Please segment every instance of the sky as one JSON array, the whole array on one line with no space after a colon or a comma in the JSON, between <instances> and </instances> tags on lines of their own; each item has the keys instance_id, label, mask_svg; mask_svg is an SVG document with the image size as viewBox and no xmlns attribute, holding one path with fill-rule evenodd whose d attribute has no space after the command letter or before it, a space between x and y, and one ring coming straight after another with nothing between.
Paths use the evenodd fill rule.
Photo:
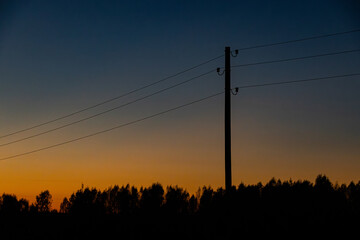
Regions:
<instances>
[{"instance_id":1,"label":"sky","mask_svg":"<svg viewBox=\"0 0 360 240\"><path fill-rule=\"evenodd\" d=\"M223 54L225 46L230 46L232 50L253 46L351 30L360 28L359 1L332 1L0 1L0 132L1 136L57 118L115 97L165 78ZM0 161L0 193L10 193L34 201L36 195L47 189L53 194L55 208L82 185L102 189L115 185L149 186L157 181L164 186L178 185L193 193L201 186L223 187L225 182L224 159L224 96L221 95L175 111L86 139L35 153ZM232 184L266 182L273 178L314 180L318 174L326 174L332 182L345 183L360 181L360 80L358 76L320 81L242 89L232 99ZM16 143L0 147L0 159L70 140L152 115L222 91L224 87L224 77L213 72L205 76L111 112L56 131ZM345 54L286 62L233 68L231 74L232 87L358 73L360 68L360 56L359 51ZM242 51L230 60L235 65L360 49L360 31L331 37ZM198 68L106 104L35 129L0 138L0 145L67 124L126 103L223 66L225 61L222 57Z\"/></svg>"}]
</instances>

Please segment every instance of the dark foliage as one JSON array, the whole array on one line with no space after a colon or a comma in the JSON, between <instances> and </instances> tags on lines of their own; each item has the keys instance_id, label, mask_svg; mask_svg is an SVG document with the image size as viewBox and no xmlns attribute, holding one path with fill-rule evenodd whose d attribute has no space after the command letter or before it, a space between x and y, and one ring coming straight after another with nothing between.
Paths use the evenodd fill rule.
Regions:
<instances>
[{"instance_id":1,"label":"dark foliage","mask_svg":"<svg viewBox=\"0 0 360 240\"><path fill-rule=\"evenodd\" d=\"M3 239L87 239L92 238L103 239L114 235L116 239L125 238L149 238L153 236L167 236L171 238L226 238L232 236L250 236L254 238L268 236L300 236L307 237L312 236L339 235L343 237L347 234L355 233L360 221L360 182L347 185L332 184L326 176L320 174L316 179L314 184L308 181L282 181L274 179L265 184L248 185L242 184L227 191L221 188L215 190L210 187L203 187L195 195L191 195L185 190L177 186L168 186L164 192L163 186L157 183L147 188L138 189L129 185L120 187L115 185L103 191L83 187L64 200L60 207L60 213L51 211L51 194L47 191L40 193L36 198L36 202L29 207L29 203L24 199L19 200L13 195L3 194L0 198L0 228Z\"/></svg>"},{"instance_id":2,"label":"dark foliage","mask_svg":"<svg viewBox=\"0 0 360 240\"><path fill-rule=\"evenodd\" d=\"M0 198L0 214L3 215L7 216L12 215L17 215L23 213L25 213L29 211L29 204L27 200L23 199L18 200L16 196L15 195L3 194Z\"/></svg>"},{"instance_id":3,"label":"dark foliage","mask_svg":"<svg viewBox=\"0 0 360 240\"><path fill-rule=\"evenodd\" d=\"M34 206L37 212L43 213L47 213L50 212L52 205L52 196L48 190L42 192L37 196L36 197L36 201L34 205Z\"/></svg>"}]
</instances>

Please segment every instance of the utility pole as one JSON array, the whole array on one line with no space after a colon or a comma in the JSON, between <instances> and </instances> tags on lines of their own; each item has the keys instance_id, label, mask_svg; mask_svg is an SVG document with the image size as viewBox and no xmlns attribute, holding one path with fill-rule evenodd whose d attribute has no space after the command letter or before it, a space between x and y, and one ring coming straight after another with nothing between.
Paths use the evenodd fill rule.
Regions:
<instances>
[{"instance_id":1,"label":"utility pole","mask_svg":"<svg viewBox=\"0 0 360 240\"><path fill-rule=\"evenodd\" d=\"M231 66L230 62L231 54L230 47L225 47L225 188L226 190L230 190L232 186L231 160L231 75L230 70Z\"/></svg>"}]
</instances>

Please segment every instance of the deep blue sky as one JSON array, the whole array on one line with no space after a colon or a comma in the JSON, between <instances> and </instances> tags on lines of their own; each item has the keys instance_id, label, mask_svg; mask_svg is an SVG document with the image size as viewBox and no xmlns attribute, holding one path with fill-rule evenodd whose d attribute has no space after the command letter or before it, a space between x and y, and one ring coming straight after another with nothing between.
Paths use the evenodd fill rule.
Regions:
<instances>
[{"instance_id":1,"label":"deep blue sky","mask_svg":"<svg viewBox=\"0 0 360 240\"><path fill-rule=\"evenodd\" d=\"M226 45L233 49L360 28L360 5L358 1L340 1L2 1L0 5L0 131L1 135L57 117L145 85L222 54ZM360 139L360 85L359 76L354 78L242 90L233 100L233 161L234 183L259 181L272 177L311 178L324 172L339 181L359 180L360 174L359 151ZM95 151L101 154L88 153L89 142L78 143L52 151L11 160L20 164L31 164L37 158L39 170L28 178L39 178L46 182L53 176L67 176L66 169L80 167L74 163L79 159L91 159L92 167L72 181L104 185L120 180L116 178L100 183L92 179L104 155L109 159L109 168L116 169L112 164L120 158L127 167L127 158L158 159L161 163L149 161L151 168L139 161L138 169L156 178L138 178L129 174L128 180L142 185L152 181L183 185L223 185L223 97L219 98L124 130L90 140ZM215 73L206 77L127 108L43 137L0 149L1 157L7 156L84 135L167 109L222 90L224 79ZM232 73L233 86L276 81L283 81L360 72L360 53L342 55L292 62L234 69ZM237 58L232 58L232 64L238 64L356 49L360 48L360 32L351 34L254 50L241 51ZM77 117L89 115L170 85L223 65L223 58L210 64L149 89ZM64 162L64 172L52 172L53 166L47 166L43 162L55 159ZM15 165L4 170L21 185ZM186 176L176 171L185 165L192 169ZM5 142L37 132L33 131L0 141ZM41 129L48 129L78 118L75 117ZM164 171L151 169L162 169L164 163L170 163ZM126 144L125 150L112 153ZM120 164L118 171L127 168Z\"/></svg>"},{"instance_id":2,"label":"deep blue sky","mask_svg":"<svg viewBox=\"0 0 360 240\"><path fill-rule=\"evenodd\" d=\"M6 104L3 108L9 111L13 108L12 101L18 110L37 111L37 103L63 108L63 101L71 100L71 106L66 106L66 110L109 97L176 72L222 53L225 45L236 48L346 30L359 27L360 21L358 14L359 6L355 1L279 1L103 1L17 1L9 3L4 1L1 11L0 69L2 77L1 95ZM343 50L359 47L359 33L339 37L253 51L245 51L234 61L239 63ZM356 67L338 60L305 69L312 74L303 74L302 65L305 61L293 64L271 65L264 67L249 67L251 74L240 82L252 82L252 78L260 70L272 72L266 75L267 79L282 78L283 74L292 78L299 76L310 77L317 74L343 73L344 68ZM26 102L36 104L32 110L22 104ZM240 75L234 75L234 79L245 75L244 71L235 71ZM356 54L348 54L356 58Z\"/></svg>"}]
</instances>

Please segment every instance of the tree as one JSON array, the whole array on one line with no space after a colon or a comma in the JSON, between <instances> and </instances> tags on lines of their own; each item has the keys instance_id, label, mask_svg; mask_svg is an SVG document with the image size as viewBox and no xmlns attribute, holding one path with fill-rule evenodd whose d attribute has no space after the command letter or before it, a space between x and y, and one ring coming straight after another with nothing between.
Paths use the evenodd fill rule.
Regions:
<instances>
[{"instance_id":1,"label":"tree","mask_svg":"<svg viewBox=\"0 0 360 240\"><path fill-rule=\"evenodd\" d=\"M158 184L153 184L151 187L143 189L140 190L141 194L140 203L140 207L146 212L159 212L160 209L163 203L164 197L164 192L163 188L161 184L157 183Z\"/></svg>"},{"instance_id":2,"label":"tree","mask_svg":"<svg viewBox=\"0 0 360 240\"><path fill-rule=\"evenodd\" d=\"M138 192L136 188L134 187L130 188L129 184L125 185L127 186L122 186L121 188L117 185L108 189L104 191L105 197L106 195L105 205L108 213L115 214L129 214L134 212L137 206L138 198Z\"/></svg>"},{"instance_id":3,"label":"tree","mask_svg":"<svg viewBox=\"0 0 360 240\"><path fill-rule=\"evenodd\" d=\"M23 198L22 198L17 202L19 203L20 211L20 212L25 213L23 212L28 212L29 210L29 204L28 200L27 200Z\"/></svg>"},{"instance_id":4,"label":"tree","mask_svg":"<svg viewBox=\"0 0 360 240\"><path fill-rule=\"evenodd\" d=\"M20 207L19 201L18 201L16 196L14 195L7 194L3 194L0 199L0 209L2 213L11 215L15 214L20 213L21 205Z\"/></svg>"},{"instance_id":5,"label":"tree","mask_svg":"<svg viewBox=\"0 0 360 240\"><path fill-rule=\"evenodd\" d=\"M46 212L50 212L52 205L52 196L48 190L41 192L40 194L36 196L36 199L35 206L38 212L42 212L42 213Z\"/></svg>"},{"instance_id":6,"label":"tree","mask_svg":"<svg viewBox=\"0 0 360 240\"><path fill-rule=\"evenodd\" d=\"M69 201L66 197L62 200L64 201L60 204L60 213L68 213L70 207L70 203Z\"/></svg>"},{"instance_id":7,"label":"tree","mask_svg":"<svg viewBox=\"0 0 360 240\"><path fill-rule=\"evenodd\" d=\"M321 175L318 175L315 181L315 188L317 191L324 192L332 192L333 190L333 186L328 177L320 174Z\"/></svg>"},{"instance_id":8,"label":"tree","mask_svg":"<svg viewBox=\"0 0 360 240\"><path fill-rule=\"evenodd\" d=\"M176 186L175 187L169 186L168 188L167 186L167 191L165 197L166 200L164 206L166 210L169 214L183 214L188 212L189 208L189 193L185 190Z\"/></svg>"},{"instance_id":9,"label":"tree","mask_svg":"<svg viewBox=\"0 0 360 240\"><path fill-rule=\"evenodd\" d=\"M196 196L192 195L189 200L189 213L191 214L195 214L197 212L198 208L198 198Z\"/></svg>"},{"instance_id":10,"label":"tree","mask_svg":"<svg viewBox=\"0 0 360 240\"><path fill-rule=\"evenodd\" d=\"M75 193L72 194L69 200L68 211L72 214L87 216L92 215L96 215L103 214L106 212L105 205L105 194L101 193L101 192L94 188L90 189L88 187L84 189L83 187Z\"/></svg>"}]
</instances>

